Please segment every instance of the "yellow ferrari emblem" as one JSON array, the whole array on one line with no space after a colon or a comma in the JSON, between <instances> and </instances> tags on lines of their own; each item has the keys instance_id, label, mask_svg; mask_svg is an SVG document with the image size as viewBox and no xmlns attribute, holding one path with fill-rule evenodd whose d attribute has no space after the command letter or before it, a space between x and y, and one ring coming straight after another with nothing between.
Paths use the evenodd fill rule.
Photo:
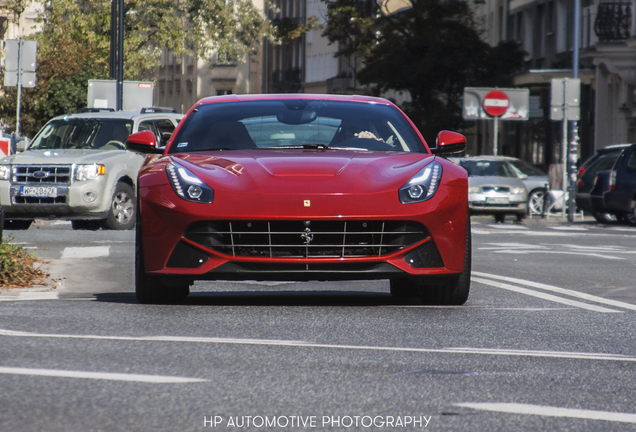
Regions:
<instances>
[{"instance_id":1,"label":"yellow ferrari emblem","mask_svg":"<svg viewBox=\"0 0 636 432\"><path fill-rule=\"evenodd\" d=\"M310 207L311 205L311 204L310 200L304 200L304 206L306 207Z\"/></svg>"}]
</instances>

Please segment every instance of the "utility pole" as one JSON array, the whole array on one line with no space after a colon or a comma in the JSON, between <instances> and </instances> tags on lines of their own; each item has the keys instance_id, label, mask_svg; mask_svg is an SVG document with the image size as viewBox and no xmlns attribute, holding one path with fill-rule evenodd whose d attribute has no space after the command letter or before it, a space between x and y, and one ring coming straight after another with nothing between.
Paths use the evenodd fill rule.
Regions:
<instances>
[{"instance_id":1,"label":"utility pole","mask_svg":"<svg viewBox=\"0 0 636 432\"><path fill-rule=\"evenodd\" d=\"M568 173L570 182L569 187L570 196L569 203L569 214L568 221L573 222L574 218L575 208L576 178L578 155L578 145L579 141L578 130L578 118L572 122L571 137L569 150L568 167ZM581 9L580 0L574 0L573 51L572 63L573 69L573 79L578 81L579 69L579 55L580 47L579 43L580 31Z\"/></svg>"}]
</instances>

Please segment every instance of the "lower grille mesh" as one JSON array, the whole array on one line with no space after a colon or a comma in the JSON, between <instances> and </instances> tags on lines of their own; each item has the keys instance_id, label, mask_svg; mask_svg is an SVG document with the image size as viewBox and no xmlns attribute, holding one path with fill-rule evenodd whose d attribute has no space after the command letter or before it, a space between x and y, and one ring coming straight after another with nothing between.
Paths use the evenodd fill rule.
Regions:
<instances>
[{"instance_id":1,"label":"lower grille mesh","mask_svg":"<svg viewBox=\"0 0 636 432\"><path fill-rule=\"evenodd\" d=\"M409 221L278 221L209 221L196 223L187 230L185 237L209 249L231 256L254 257L361 257L386 255L397 251L428 238L429 234L421 224Z\"/></svg>"}]
</instances>

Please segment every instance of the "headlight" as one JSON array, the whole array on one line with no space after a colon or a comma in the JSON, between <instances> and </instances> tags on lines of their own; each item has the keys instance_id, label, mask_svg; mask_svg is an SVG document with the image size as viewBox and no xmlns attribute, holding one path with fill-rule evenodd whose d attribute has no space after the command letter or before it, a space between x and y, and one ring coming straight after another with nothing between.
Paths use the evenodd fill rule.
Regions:
<instances>
[{"instance_id":1,"label":"headlight","mask_svg":"<svg viewBox=\"0 0 636 432\"><path fill-rule=\"evenodd\" d=\"M526 190L527 189L519 187L521 188L512 188L511 191L512 194L522 194L526 192Z\"/></svg>"},{"instance_id":2,"label":"headlight","mask_svg":"<svg viewBox=\"0 0 636 432\"><path fill-rule=\"evenodd\" d=\"M176 194L182 198L189 201L205 203L210 203L213 201L214 195L213 189L208 186L189 170L171 161L166 167L166 171L170 182Z\"/></svg>"},{"instance_id":3,"label":"headlight","mask_svg":"<svg viewBox=\"0 0 636 432\"><path fill-rule=\"evenodd\" d=\"M425 201L433 197L437 190L441 180L442 172L442 166L436 162L432 162L418 172L414 177L399 190L399 194L400 200L403 204L420 202Z\"/></svg>"},{"instance_id":4,"label":"headlight","mask_svg":"<svg viewBox=\"0 0 636 432\"><path fill-rule=\"evenodd\" d=\"M482 191L481 187L477 186L471 186L473 187L469 187L468 192L472 194L481 193Z\"/></svg>"},{"instance_id":5,"label":"headlight","mask_svg":"<svg viewBox=\"0 0 636 432\"><path fill-rule=\"evenodd\" d=\"M93 164L89 165L76 165L75 170L75 181L83 181L92 180L96 178L100 175L105 175L105 166L98 164Z\"/></svg>"},{"instance_id":6,"label":"headlight","mask_svg":"<svg viewBox=\"0 0 636 432\"><path fill-rule=\"evenodd\" d=\"M0 165L0 180L10 180L11 176L11 165Z\"/></svg>"}]
</instances>

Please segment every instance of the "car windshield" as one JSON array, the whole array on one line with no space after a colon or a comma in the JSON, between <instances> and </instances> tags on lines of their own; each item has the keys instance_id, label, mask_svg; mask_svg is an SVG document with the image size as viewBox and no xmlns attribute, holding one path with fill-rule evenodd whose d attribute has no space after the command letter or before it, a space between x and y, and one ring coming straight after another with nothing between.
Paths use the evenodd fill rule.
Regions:
<instances>
[{"instance_id":1,"label":"car windshield","mask_svg":"<svg viewBox=\"0 0 636 432\"><path fill-rule=\"evenodd\" d=\"M459 164L467 171L469 176L486 176L509 177L518 177L512 167L504 161L484 160L460 160Z\"/></svg>"},{"instance_id":2,"label":"car windshield","mask_svg":"<svg viewBox=\"0 0 636 432\"><path fill-rule=\"evenodd\" d=\"M132 120L122 119L67 118L49 121L34 139L29 147L29 150L79 149L124 149L123 144L130 133L133 125Z\"/></svg>"},{"instance_id":3,"label":"car windshield","mask_svg":"<svg viewBox=\"0 0 636 432\"><path fill-rule=\"evenodd\" d=\"M280 148L335 148L371 151L425 152L425 147L412 126L396 108L386 105L345 101L287 100L244 101L203 104L188 116L171 145L169 153L216 150Z\"/></svg>"},{"instance_id":4,"label":"car windshield","mask_svg":"<svg viewBox=\"0 0 636 432\"><path fill-rule=\"evenodd\" d=\"M530 176L546 176L546 174L537 168L522 160L514 159L516 160L509 160L510 164L517 169L523 174Z\"/></svg>"}]
</instances>

